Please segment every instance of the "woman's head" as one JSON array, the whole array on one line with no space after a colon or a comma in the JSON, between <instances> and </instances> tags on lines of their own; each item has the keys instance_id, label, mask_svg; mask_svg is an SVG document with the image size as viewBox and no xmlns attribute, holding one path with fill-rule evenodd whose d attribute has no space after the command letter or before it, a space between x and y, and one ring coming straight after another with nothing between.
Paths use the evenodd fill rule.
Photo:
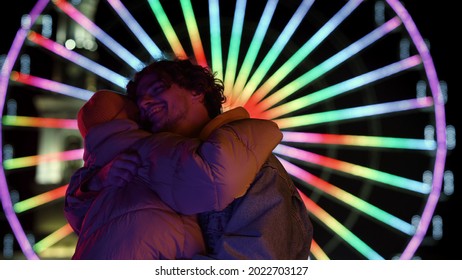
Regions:
<instances>
[{"instance_id":1,"label":"woman's head","mask_svg":"<svg viewBox=\"0 0 462 280\"><path fill-rule=\"evenodd\" d=\"M119 93L107 90L101 90L94 93L90 99L86 102L78 112L77 119L78 127L82 137L85 137L88 131L92 128L100 124L116 119L130 119L134 121L139 121L139 111L135 103L128 97Z\"/></svg>"}]
</instances>

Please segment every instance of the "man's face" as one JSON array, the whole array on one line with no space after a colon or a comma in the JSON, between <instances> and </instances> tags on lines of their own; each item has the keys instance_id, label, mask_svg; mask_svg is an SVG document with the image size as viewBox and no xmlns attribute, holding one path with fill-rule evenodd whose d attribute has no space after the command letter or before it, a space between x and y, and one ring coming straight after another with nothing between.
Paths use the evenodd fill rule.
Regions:
<instances>
[{"instance_id":1,"label":"man's face","mask_svg":"<svg viewBox=\"0 0 462 280\"><path fill-rule=\"evenodd\" d=\"M198 104L203 108L199 111L205 110L205 106L201 102L197 103L199 96L201 101L203 97L189 90L182 88L174 83L169 87L162 82L154 72L141 78L137 90L137 104L140 110L141 121L148 123L151 132L160 132L165 131L177 133L186 136L191 136L192 130L196 130L198 118L203 118L203 113L198 112Z\"/></svg>"}]
</instances>

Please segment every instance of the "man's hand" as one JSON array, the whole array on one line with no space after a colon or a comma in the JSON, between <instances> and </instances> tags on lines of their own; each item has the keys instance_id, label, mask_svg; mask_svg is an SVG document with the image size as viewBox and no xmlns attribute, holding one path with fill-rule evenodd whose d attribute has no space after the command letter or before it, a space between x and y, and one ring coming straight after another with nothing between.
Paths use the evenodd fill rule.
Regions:
<instances>
[{"instance_id":1,"label":"man's hand","mask_svg":"<svg viewBox=\"0 0 462 280\"><path fill-rule=\"evenodd\" d=\"M138 169L141 165L141 160L139 156L135 151L121 153L113 160L108 164L101 169L97 175L99 183L95 184L89 184L88 189L94 191L99 191L104 188L109 187L125 187L133 178L137 173Z\"/></svg>"},{"instance_id":2,"label":"man's hand","mask_svg":"<svg viewBox=\"0 0 462 280\"><path fill-rule=\"evenodd\" d=\"M141 160L139 156L135 151L122 153L118 156L110 163L105 167L109 168L107 175L104 181L102 182L104 186L115 187L122 187L126 186L128 182L132 181L133 177L138 173L138 169L141 165Z\"/></svg>"}]
</instances>

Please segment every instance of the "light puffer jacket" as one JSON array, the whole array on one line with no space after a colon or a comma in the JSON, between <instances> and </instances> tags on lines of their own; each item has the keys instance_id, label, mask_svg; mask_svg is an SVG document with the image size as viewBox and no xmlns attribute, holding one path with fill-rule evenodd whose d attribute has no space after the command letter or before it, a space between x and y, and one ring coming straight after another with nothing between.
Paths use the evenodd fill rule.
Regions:
<instances>
[{"instance_id":1,"label":"light puffer jacket","mask_svg":"<svg viewBox=\"0 0 462 280\"><path fill-rule=\"evenodd\" d=\"M199 254L193 259L246 260L308 260L313 236L313 228L308 212L290 176L276 157L271 155L258 174L245 195L235 200L222 211L209 211L198 215L199 223L203 232L207 250L207 254Z\"/></svg>"},{"instance_id":2,"label":"light puffer jacket","mask_svg":"<svg viewBox=\"0 0 462 280\"><path fill-rule=\"evenodd\" d=\"M303 202L293 181L279 160L274 155L270 155L255 177L244 195L234 200L223 210L202 212L197 216L205 239L207 250L206 254L198 254L193 259L211 259L268 260L307 260L310 254L311 243L313 238L313 229L308 210ZM208 134L220 123L220 119L215 119L202 131L201 138L206 138Z\"/></svg>"},{"instance_id":3,"label":"light puffer jacket","mask_svg":"<svg viewBox=\"0 0 462 280\"><path fill-rule=\"evenodd\" d=\"M190 259L193 255L204 252L204 244L195 215L182 215L178 213L193 214L204 211L221 210L237 197L244 194L258 171L272 151L282 138L282 134L272 121L249 119L244 109L240 108L229 112L222 118L232 123L223 122L217 125L206 141L182 137L169 133L162 133L151 135L138 129L136 124L128 120L115 120L98 126L90 130L85 141L84 167L78 170L71 179L65 201L65 215L79 238L73 259ZM103 166L108 163L118 154L129 149L136 149L146 163L139 171L139 175L128 186L120 188L107 187L100 192L82 192L81 187Z\"/></svg>"}]
</instances>

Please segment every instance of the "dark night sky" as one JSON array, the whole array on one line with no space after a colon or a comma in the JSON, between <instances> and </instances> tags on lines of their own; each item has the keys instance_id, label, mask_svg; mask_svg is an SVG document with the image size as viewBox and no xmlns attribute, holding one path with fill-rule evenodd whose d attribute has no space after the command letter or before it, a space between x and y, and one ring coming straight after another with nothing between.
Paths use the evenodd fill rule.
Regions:
<instances>
[{"instance_id":1,"label":"dark night sky","mask_svg":"<svg viewBox=\"0 0 462 280\"><path fill-rule=\"evenodd\" d=\"M459 132L455 114L456 110L456 97L460 92L455 79L455 73L460 73L460 61L450 50L450 46L455 46L455 37L460 34L460 30L454 31L455 18L449 15L451 11L456 8L448 6L452 1L409 0L403 1L418 27L423 37L430 41L430 48L437 72L440 80L445 80L448 84L448 102L446 105L446 114L447 124L456 126L456 132ZM436 247L430 249L425 253L431 258L441 258L462 259L459 255L462 249L460 239L456 233L456 224L462 211L462 205L459 187L458 173L459 163L455 160L459 157L456 149L448 153L448 158L446 168L452 170L455 175L455 193L452 199L439 206L445 222L444 228L445 236ZM19 0L12 2L2 2L0 10L1 15L0 18L1 23L0 32L0 54L4 54L8 51L15 34L19 27L20 19L21 15L30 11L36 2L35 0ZM455 53L460 56L459 52Z\"/></svg>"}]
</instances>

